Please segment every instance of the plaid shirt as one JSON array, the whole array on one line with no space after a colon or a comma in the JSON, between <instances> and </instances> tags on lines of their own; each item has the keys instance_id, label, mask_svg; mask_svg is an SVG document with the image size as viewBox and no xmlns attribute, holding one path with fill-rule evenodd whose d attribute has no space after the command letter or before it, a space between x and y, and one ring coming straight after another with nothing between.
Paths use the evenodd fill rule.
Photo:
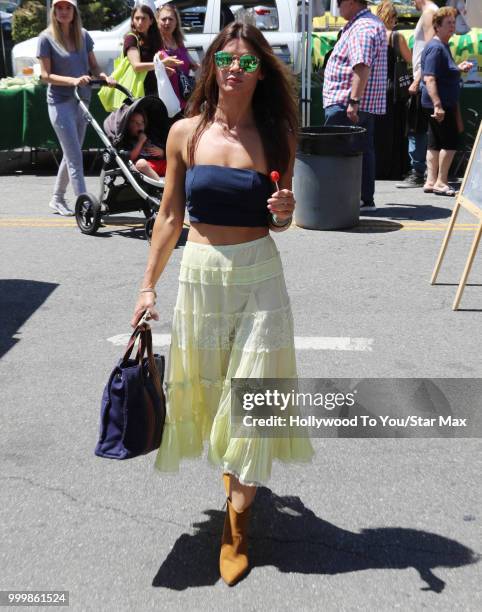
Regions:
<instances>
[{"instance_id":1,"label":"plaid shirt","mask_svg":"<svg viewBox=\"0 0 482 612\"><path fill-rule=\"evenodd\" d=\"M369 77L364 94L360 101L359 110L375 114L384 114L386 110L387 66L387 43L385 27L379 18L372 14L370 10L364 9L345 25L329 59L325 71L323 89L323 108L337 104L347 105L350 96L353 76L353 67L361 63L370 67Z\"/></svg>"}]
</instances>

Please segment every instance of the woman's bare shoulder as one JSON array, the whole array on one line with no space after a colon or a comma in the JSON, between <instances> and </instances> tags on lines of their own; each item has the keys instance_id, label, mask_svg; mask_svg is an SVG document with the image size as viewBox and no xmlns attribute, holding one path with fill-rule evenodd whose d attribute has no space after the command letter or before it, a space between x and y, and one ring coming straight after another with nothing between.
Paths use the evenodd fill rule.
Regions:
<instances>
[{"instance_id":1,"label":"woman's bare shoulder","mask_svg":"<svg viewBox=\"0 0 482 612\"><path fill-rule=\"evenodd\" d=\"M184 118L177 121L172 125L169 131L169 135L178 138L188 138L194 131L199 123L200 119L200 114L194 117Z\"/></svg>"},{"instance_id":2,"label":"woman's bare shoulder","mask_svg":"<svg viewBox=\"0 0 482 612\"><path fill-rule=\"evenodd\" d=\"M171 151L171 155L181 155L186 164L188 145L189 141L195 130L200 120L200 116L194 116L196 117L184 118L177 121L170 127L167 143L167 148Z\"/></svg>"}]
</instances>

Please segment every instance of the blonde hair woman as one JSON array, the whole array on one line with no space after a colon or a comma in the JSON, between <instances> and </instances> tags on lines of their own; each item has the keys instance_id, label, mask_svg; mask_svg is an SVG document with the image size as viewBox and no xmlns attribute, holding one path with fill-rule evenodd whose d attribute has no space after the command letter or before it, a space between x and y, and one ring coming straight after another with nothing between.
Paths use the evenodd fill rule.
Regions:
<instances>
[{"instance_id":1,"label":"blonde hair woman","mask_svg":"<svg viewBox=\"0 0 482 612\"><path fill-rule=\"evenodd\" d=\"M93 40L82 26L76 0L53 0L51 12L50 26L39 36L37 54L40 64L42 81L48 83L47 98L49 117L62 149L63 155L56 179L53 197L49 205L55 212L68 217L74 214L67 204L65 198L66 189L70 179L75 197L86 191L83 168L82 145L85 135L86 123L82 112L74 95L74 87L80 86L80 95L85 103L89 103L91 93L89 85L92 77L105 79L109 85L116 83L100 71L93 49Z\"/></svg>"}]
</instances>

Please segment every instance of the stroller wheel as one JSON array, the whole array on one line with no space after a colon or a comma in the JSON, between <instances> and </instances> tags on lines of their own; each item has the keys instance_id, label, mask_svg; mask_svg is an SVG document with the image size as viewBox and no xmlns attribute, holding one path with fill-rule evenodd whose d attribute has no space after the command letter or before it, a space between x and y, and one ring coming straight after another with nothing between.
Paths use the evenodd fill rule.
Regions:
<instances>
[{"instance_id":1,"label":"stroller wheel","mask_svg":"<svg viewBox=\"0 0 482 612\"><path fill-rule=\"evenodd\" d=\"M89 235L92 235L96 233L100 225L101 217L100 206L96 197L88 193L80 194L77 199L75 207L75 216L77 224L82 233Z\"/></svg>"},{"instance_id":2,"label":"stroller wheel","mask_svg":"<svg viewBox=\"0 0 482 612\"><path fill-rule=\"evenodd\" d=\"M150 244L154 225L156 217L156 215L153 215L147 219L145 225L145 235L148 242Z\"/></svg>"}]
</instances>

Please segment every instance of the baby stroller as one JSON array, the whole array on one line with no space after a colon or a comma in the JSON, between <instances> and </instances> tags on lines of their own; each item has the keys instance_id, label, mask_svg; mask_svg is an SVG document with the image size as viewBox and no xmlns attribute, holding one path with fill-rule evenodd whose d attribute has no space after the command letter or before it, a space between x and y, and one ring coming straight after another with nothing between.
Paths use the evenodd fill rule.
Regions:
<instances>
[{"instance_id":1,"label":"baby stroller","mask_svg":"<svg viewBox=\"0 0 482 612\"><path fill-rule=\"evenodd\" d=\"M75 216L77 224L82 233L92 235L96 233L104 216L137 211L142 211L147 219L145 229L146 237L150 237L164 187L164 179L154 180L139 172L129 158L129 151L122 149L126 136L131 115L136 112L143 112L147 118L147 126L146 134L157 141L165 143L171 123L164 103L154 95L138 99L133 98L131 92L117 83L115 87L127 96L122 106L107 117L104 122L104 132L81 99L76 87L75 95L84 112L85 119L94 129L106 147L102 154L103 164L100 176L101 181L99 198L89 192L78 196L75 207ZM105 81L91 81L91 85L104 85Z\"/></svg>"}]
</instances>

